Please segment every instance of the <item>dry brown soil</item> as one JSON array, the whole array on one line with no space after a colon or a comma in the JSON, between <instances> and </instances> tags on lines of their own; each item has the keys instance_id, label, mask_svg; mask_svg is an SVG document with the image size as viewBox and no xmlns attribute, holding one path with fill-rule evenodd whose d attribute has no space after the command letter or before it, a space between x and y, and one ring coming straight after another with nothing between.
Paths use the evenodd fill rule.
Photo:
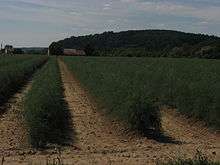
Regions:
<instances>
[{"instance_id":1,"label":"dry brown soil","mask_svg":"<svg viewBox=\"0 0 220 165\"><path fill-rule=\"evenodd\" d=\"M23 102L24 96L31 87L31 81L30 81L17 93L4 105L0 107L0 111L4 113L1 113L0 116L0 165L3 158L4 157L14 157L12 156L22 154L26 149L26 152L30 152L30 146L28 145L27 132L24 125L23 112Z\"/></svg>"},{"instance_id":2,"label":"dry brown soil","mask_svg":"<svg viewBox=\"0 0 220 165\"><path fill-rule=\"evenodd\" d=\"M120 122L111 119L107 119L105 115L98 111L93 101L86 91L75 78L62 61L59 61L60 68L65 91L64 92L66 101L68 104L72 119L71 126L75 131L72 134L74 140L65 147L61 147L60 153L58 147L54 149L52 148L42 151L34 151L25 147L28 146L26 137L25 128L21 118L18 114L22 111L21 105L24 93L16 95L13 101L7 109L7 112L0 118L0 152L4 153L0 155L0 156L4 156L4 164L46 164L46 162L57 162L60 158L64 164L99 164L103 165L108 164L137 164L139 165L154 164L158 161L167 160L174 157L192 157L195 153L197 149L207 154L215 160L220 160L220 137L218 133L211 132L198 122L194 122L182 116L173 110L162 110L162 123L164 134L159 137L161 138L149 138L133 134L128 134L126 128L121 126Z\"/></svg>"}]
</instances>

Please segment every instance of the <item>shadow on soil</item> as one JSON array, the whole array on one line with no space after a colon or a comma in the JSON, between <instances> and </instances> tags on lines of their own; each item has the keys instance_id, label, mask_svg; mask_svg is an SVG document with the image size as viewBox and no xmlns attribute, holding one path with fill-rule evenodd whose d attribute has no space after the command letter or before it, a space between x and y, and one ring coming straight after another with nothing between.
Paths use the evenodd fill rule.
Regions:
<instances>
[{"instance_id":1,"label":"shadow on soil","mask_svg":"<svg viewBox=\"0 0 220 165\"><path fill-rule=\"evenodd\" d=\"M177 144L183 144L183 142L176 140L173 138L167 135L162 131L158 132L155 132L155 130L150 129L152 130L147 130L144 134L144 136L150 139L156 140L157 142L162 143Z\"/></svg>"},{"instance_id":2,"label":"shadow on soil","mask_svg":"<svg viewBox=\"0 0 220 165\"><path fill-rule=\"evenodd\" d=\"M61 141L61 145L66 146L73 145L73 143L75 143L77 139L76 138L76 133L74 129L72 118L70 111L70 109L67 103L63 97L63 101L64 109L66 112L66 117L65 128L63 128L64 132L63 140L62 138Z\"/></svg>"},{"instance_id":3,"label":"shadow on soil","mask_svg":"<svg viewBox=\"0 0 220 165\"><path fill-rule=\"evenodd\" d=\"M57 148L60 152L62 149L62 147L71 146L73 146L76 141L76 133L72 124L73 123L70 111L68 105L65 100L66 99L62 98L62 105L63 105L62 109L64 112L65 113L63 117L62 115L62 123L60 123L59 128L53 132L54 133L50 132L50 136L49 141L45 144L44 142L43 145L31 146L34 148L39 151L43 152L47 152L49 150L57 150Z\"/></svg>"},{"instance_id":4,"label":"shadow on soil","mask_svg":"<svg viewBox=\"0 0 220 165\"><path fill-rule=\"evenodd\" d=\"M47 63L47 60L44 61L37 66L34 70L23 77L23 81L22 79L18 84L17 82L14 84L17 84L12 87L14 88L10 88L10 92L9 90L8 93L3 95L3 97L0 92L0 117L6 112L8 107L7 108L7 103L11 104L9 103L10 99L17 99L13 96L17 93L22 93L25 88L25 86L26 88L29 82L30 84L35 73Z\"/></svg>"},{"instance_id":5,"label":"shadow on soil","mask_svg":"<svg viewBox=\"0 0 220 165\"><path fill-rule=\"evenodd\" d=\"M1 100L0 101L0 117L6 112L9 107L9 105L14 103L16 99L16 98L15 94L17 93L22 94L22 93L24 90L28 85L28 84L32 82L32 76L30 77L24 81L24 83L20 86L15 89L14 93L12 93L8 96Z\"/></svg>"},{"instance_id":6,"label":"shadow on soil","mask_svg":"<svg viewBox=\"0 0 220 165\"><path fill-rule=\"evenodd\" d=\"M62 79L62 74L61 69L59 66L60 70L60 74L62 83L62 88L63 94L62 92L63 97L62 99L63 109L66 113L66 117L65 117L66 119L64 124L65 128L63 128L64 134L63 139L61 139L61 145L66 146L72 146L77 140L76 132L74 128L75 126L74 127L73 122L72 118L73 119L72 115L70 111L71 109L68 104L68 103L65 98L65 92L64 92L65 90L64 83Z\"/></svg>"}]
</instances>

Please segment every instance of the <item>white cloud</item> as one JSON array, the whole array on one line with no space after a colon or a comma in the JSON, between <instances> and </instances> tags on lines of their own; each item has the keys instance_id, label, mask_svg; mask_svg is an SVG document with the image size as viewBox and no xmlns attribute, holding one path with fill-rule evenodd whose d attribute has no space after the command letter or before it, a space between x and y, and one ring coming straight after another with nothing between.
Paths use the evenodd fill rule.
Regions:
<instances>
[{"instance_id":1,"label":"white cloud","mask_svg":"<svg viewBox=\"0 0 220 165\"><path fill-rule=\"evenodd\" d=\"M104 4L103 10L110 10L112 5L112 3L108 3Z\"/></svg>"},{"instance_id":2,"label":"white cloud","mask_svg":"<svg viewBox=\"0 0 220 165\"><path fill-rule=\"evenodd\" d=\"M137 2L137 0L119 0L122 2L130 3L135 2Z\"/></svg>"},{"instance_id":3,"label":"white cloud","mask_svg":"<svg viewBox=\"0 0 220 165\"><path fill-rule=\"evenodd\" d=\"M197 18L204 19L204 21L219 21L220 23L220 7L211 6L205 7L207 6L202 7L198 7L194 6L186 5L176 3L166 2L168 1L161 2L163 1L156 2L152 2L148 1L150 2L139 2L136 4L139 9L144 11L153 13L162 14L160 15L164 14L178 16L189 17L193 17Z\"/></svg>"},{"instance_id":4,"label":"white cloud","mask_svg":"<svg viewBox=\"0 0 220 165\"><path fill-rule=\"evenodd\" d=\"M132 29L143 29L152 28L171 29L198 32L207 32L216 34L220 34L219 26L220 18L220 5L212 5L218 3L218 0L186 0L182 1L176 0L91 0L12 0L0 0L0 21L5 23L4 28L0 27L0 37L4 36L4 40L6 40L8 35L8 40L13 40L13 36L18 39L14 39L15 43L20 45L22 37L26 39L22 40L22 44L31 44L27 41L33 42L35 41L44 45L58 39L62 39L68 35L78 35L101 32L110 30L116 31Z\"/></svg>"}]
</instances>

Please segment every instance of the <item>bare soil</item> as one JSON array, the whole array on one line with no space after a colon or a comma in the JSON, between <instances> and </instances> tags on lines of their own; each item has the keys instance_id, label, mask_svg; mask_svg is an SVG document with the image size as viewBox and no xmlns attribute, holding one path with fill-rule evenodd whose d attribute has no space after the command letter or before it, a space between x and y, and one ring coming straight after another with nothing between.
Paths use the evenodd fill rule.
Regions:
<instances>
[{"instance_id":1,"label":"bare soil","mask_svg":"<svg viewBox=\"0 0 220 165\"><path fill-rule=\"evenodd\" d=\"M29 81L23 88L10 99L9 100L6 104L0 107L0 111L4 113L0 115L0 159L4 157L12 157L15 155L23 154L25 149L27 153L30 147L28 144L27 133L24 122L23 115L23 100L26 93L30 88L31 86L31 81Z\"/></svg>"},{"instance_id":2,"label":"bare soil","mask_svg":"<svg viewBox=\"0 0 220 165\"><path fill-rule=\"evenodd\" d=\"M68 104L72 120L71 127L76 131L72 132L73 141L66 146L54 146L47 150L40 151L26 150L24 149L25 140L21 140L18 139L24 139L26 133L22 131L26 129L18 130L24 127L19 125L20 121L20 117L14 114L20 114L16 111L23 111L21 107L16 110L13 108L8 108L7 113L4 114L0 121L0 129L1 133L0 138L0 144L6 147L0 147L0 152L19 150L20 152L16 152L13 154L0 154L4 156L4 164L43 164L61 161L65 164L98 164L102 165L109 164L156 164L157 161L163 161L177 157L193 157L197 149L205 153L215 160L220 161L220 134L212 132L205 127L199 122L195 122L179 114L174 110L166 109L162 110L162 124L164 132L160 137L144 137L136 134L128 133L126 128L122 127L121 123L116 120L110 119L99 110L97 108L94 102L91 98L88 93L80 84L62 61L59 61L64 88L65 99ZM20 104L22 99L19 97L12 103L12 107ZM23 148L25 152L21 153ZM12 138L13 143L10 142ZM10 145L12 147L9 151ZM19 142L23 141L24 143Z\"/></svg>"}]
</instances>

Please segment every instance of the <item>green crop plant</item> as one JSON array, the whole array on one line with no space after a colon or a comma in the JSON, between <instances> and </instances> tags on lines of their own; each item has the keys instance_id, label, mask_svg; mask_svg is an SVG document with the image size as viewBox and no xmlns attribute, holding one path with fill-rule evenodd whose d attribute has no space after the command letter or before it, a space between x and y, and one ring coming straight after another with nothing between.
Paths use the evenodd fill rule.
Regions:
<instances>
[{"instance_id":1,"label":"green crop plant","mask_svg":"<svg viewBox=\"0 0 220 165\"><path fill-rule=\"evenodd\" d=\"M24 62L27 60L31 59L35 56L29 55L21 55L17 56L0 56L0 68L4 67L8 67L9 65L13 65Z\"/></svg>"},{"instance_id":2,"label":"green crop plant","mask_svg":"<svg viewBox=\"0 0 220 165\"><path fill-rule=\"evenodd\" d=\"M46 62L47 58L48 57L39 56L33 57L35 56L28 56L18 57L14 56L12 57L1 57L0 59L3 61L0 61L1 64L0 69L0 105L7 101L9 97L18 91L18 90L37 69Z\"/></svg>"},{"instance_id":3,"label":"green crop plant","mask_svg":"<svg viewBox=\"0 0 220 165\"><path fill-rule=\"evenodd\" d=\"M67 107L63 98L63 88L61 80L59 68L56 59L51 57L47 64L34 76L32 87L25 97L24 105L25 113L24 115L28 130L29 134L29 139L32 146L37 148L40 147L45 147L49 144L61 144L67 136L68 128L68 112Z\"/></svg>"},{"instance_id":4,"label":"green crop plant","mask_svg":"<svg viewBox=\"0 0 220 165\"><path fill-rule=\"evenodd\" d=\"M65 57L64 61L81 82L84 87L88 88L91 94L97 98L96 100L100 106L100 109L105 109L105 112L111 116L116 117L124 123L131 129L141 133L146 133L150 130L156 132L160 131L160 116L159 109L154 100L148 96L148 93L144 91L143 87L135 76L139 75L137 68L130 68L131 64L127 61L122 62L120 58L77 58ZM131 73L130 70L137 71L136 75ZM144 77L138 77L141 79Z\"/></svg>"},{"instance_id":5,"label":"green crop plant","mask_svg":"<svg viewBox=\"0 0 220 165\"><path fill-rule=\"evenodd\" d=\"M107 113L111 114L124 120L135 128L145 129L153 126L160 127L158 107L166 105L176 109L182 113L200 120L204 120L208 124L218 129L220 128L220 60L189 59L159 58L140 58L86 57L65 57L64 60L68 67L80 81L84 87L88 88L91 94L96 97L99 103L106 109ZM142 121L146 121L149 125L143 124ZM150 122L152 117L154 122ZM148 118L150 113L151 118ZM142 127L139 125L145 125Z\"/></svg>"}]
</instances>

